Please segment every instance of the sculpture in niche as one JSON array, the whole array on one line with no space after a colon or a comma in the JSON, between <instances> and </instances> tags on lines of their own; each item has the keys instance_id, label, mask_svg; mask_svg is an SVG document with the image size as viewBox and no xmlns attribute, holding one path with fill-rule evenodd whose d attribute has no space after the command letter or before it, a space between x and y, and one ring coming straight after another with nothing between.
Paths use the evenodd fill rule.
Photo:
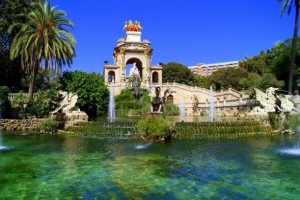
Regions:
<instances>
[{"instance_id":1,"label":"sculpture in niche","mask_svg":"<svg viewBox=\"0 0 300 200\"><path fill-rule=\"evenodd\" d=\"M136 65L136 61L135 63L134 61L133 66L130 70L129 74L131 75L129 76L138 77L140 76L140 73Z\"/></svg>"},{"instance_id":2,"label":"sculpture in niche","mask_svg":"<svg viewBox=\"0 0 300 200\"><path fill-rule=\"evenodd\" d=\"M135 63L134 61L133 66L130 70L130 76L134 77L133 78L132 87L134 90L136 100L137 99L139 99L139 92L138 88L139 84L139 80L140 74L138 68L136 66L136 61Z\"/></svg>"}]
</instances>

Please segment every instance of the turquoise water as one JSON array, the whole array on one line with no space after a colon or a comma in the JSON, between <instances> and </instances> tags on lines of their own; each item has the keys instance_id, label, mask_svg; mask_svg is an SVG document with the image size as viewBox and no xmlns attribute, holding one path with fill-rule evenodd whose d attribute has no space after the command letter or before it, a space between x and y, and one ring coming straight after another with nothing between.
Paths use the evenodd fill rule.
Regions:
<instances>
[{"instance_id":1,"label":"turquoise water","mask_svg":"<svg viewBox=\"0 0 300 200\"><path fill-rule=\"evenodd\" d=\"M180 140L170 143L149 143L130 140L102 139L75 137L41 136L2 132L2 145L9 149L0 151L0 199L189 199L300 199L300 154L289 154L282 150L292 149L297 144L299 137L278 136L229 140Z\"/></svg>"}]
</instances>

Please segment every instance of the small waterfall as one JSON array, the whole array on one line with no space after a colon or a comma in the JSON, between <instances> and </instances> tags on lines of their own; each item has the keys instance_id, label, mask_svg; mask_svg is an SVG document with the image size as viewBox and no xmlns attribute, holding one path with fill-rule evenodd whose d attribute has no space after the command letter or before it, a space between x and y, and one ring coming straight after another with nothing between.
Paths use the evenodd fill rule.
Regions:
<instances>
[{"instance_id":1,"label":"small waterfall","mask_svg":"<svg viewBox=\"0 0 300 200\"><path fill-rule=\"evenodd\" d=\"M181 97L180 112L180 120L181 122L184 121L184 117L185 113L184 112L185 108L184 105L184 101L183 97Z\"/></svg>"},{"instance_id":2,"label":"small waterfall","mask_svg":"<svg viewBox=\"0 0 300 200\"><path fill-rule=\"evenodd\" d=\"M115 107L114 100L113 87L113 83L110 83L110 90L109 103L108 114L108 118L109 122L113 122L115 118Z\"/></svg>"},{"instance_id":3,"label":"small waterfall","mask_svg":"<svg viewBox=\"0 0 300 200\"><path fill-rule=\"evenodd\" d=\"M213 122L215 117L214 108L214 95L213 90L211 85L210 88L210 118L211 122Z\"/></svg>"}]
</instances>

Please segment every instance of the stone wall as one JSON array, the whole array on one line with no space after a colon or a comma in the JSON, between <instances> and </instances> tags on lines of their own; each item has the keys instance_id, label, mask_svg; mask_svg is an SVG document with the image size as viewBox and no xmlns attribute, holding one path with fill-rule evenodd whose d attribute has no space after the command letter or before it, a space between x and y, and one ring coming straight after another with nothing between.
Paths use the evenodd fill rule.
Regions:
<instances>
[{"instance_id":1,"label":"stone wall","mask_svg":"<svg viewBox=\"0 0 300 200\"><path fill-rule=\"evenodd\" d=\"M43 119L1 119L0 122L0 129L7 130L36 130L37 126Z\"/></svg>"}]
</instances>

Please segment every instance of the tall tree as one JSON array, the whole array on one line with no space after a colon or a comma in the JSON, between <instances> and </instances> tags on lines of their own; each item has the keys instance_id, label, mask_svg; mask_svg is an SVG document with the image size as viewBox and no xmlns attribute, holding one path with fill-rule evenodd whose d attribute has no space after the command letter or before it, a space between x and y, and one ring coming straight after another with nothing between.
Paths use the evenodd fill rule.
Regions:
<instances>
[{"instance_id":1,"label":"tall tree","mask_svg":"<svg viewBox=\"0 0 300 200\"><path fill-rule=\"evenodd\" d=\"M169 63L162 65L163 69L163 77L162 75L163 82L175 82L189 85L193 85L194 81L194 75L191 71L191 70L186 67L186 66L176 62L169 62Z\"/></svg>"},{"instance_id":2,"label":"tall tree","mask_svg":"<svg viewBox=\"0 0 300 200\"><path fill-rule=\"evenodd\" d=\"M17 34L18 30L12 31L14 32L8 35L8 30L11 24L18 22L24 22L26 19L18 14L23 13L29 13L30 9L30 2L42 2L42 0L0 0L0 59L0 86L5 85L11 87L13 86L19 88L20 86L21 75L24 75L21 71L21 64L20 59L10 60L10 49L11 43L15 35Z\"/></svg>"},{"instance_id":3,"label":"tall tree","mask_svg":"<svg viewBox=\"0 0 300 200\"><path fill-rule=\"evenodd\" d=\"M8 34L8 29L11 24L18 22L24 21L24 18L18 16L19 13L26 12L29 8L29 0L0 0L0 14L1 12L0 19L0 86L5 85L10 87L13 86L20 86L21 73L20 60L16 60L12 61L10 59L10 51L9 53L11 43L16 32L16 31L11 34Z\"/></svg>"},{"instance_id":4,"label":"tall tree","mask_svg":"<svg viewBox=\"0 0 300 200\"><path fill-rule=\"evenodd\" d=\"M96 74L95 72L89 73L78 71L72 72L64 72L62 77L62 81L63 89L69 92L76 93L78 96L77 105L79 108L87 113L89 117L95 117L98 115L103 115L107 113L109 94L108 90L104 83L103 79L100 74Z\"/></svg>"},{"instance_id":5,"label":"tall tree","mask_svg":"<svg viewBox=\"0 0 300 200\"><path fill-rule=\"evenodd\" d=\"M300 0L277 0L277 2L279 2L283 1L282 7L281 10L281 14L283 14L284 13L286 9L288 9L288 13L289 15L291 11L293 6L295 7L295 16L294 27L294 31L293 38L291 55L290 62L289 67L288 65L289 75L288 90L291 94L292 90L293 80L293 69L295 64L297 45L298 26L299 13L300 5L299 6Z\"/></svg>"},{"instance_id":6,"label":"tall tree","mask_svg":"<svg viewBox=\"0 0 300 200\"><path fill-rule=\"evenodd\" d=\"M70 68L75 52L74 46L75 44L75 40L71 33L70 33L64 28L67 27L74 28L71 21L65 18L66 15L64 11L60 10L55 10L55 7L51 7L49 3L45 2L46 3L31 3L31 13L22 15L27 19L24 23L14 23L9 29L9 33L16 29L19 29L11 45L10 56L13 59L20 57L22 68L27 72L30 77L29 93L31 101L33 98L34 89L37 71L43 64L46 69L50 67L56 71L60 72L63 65L68 65Z\"/></svg>"}]
</instances>

